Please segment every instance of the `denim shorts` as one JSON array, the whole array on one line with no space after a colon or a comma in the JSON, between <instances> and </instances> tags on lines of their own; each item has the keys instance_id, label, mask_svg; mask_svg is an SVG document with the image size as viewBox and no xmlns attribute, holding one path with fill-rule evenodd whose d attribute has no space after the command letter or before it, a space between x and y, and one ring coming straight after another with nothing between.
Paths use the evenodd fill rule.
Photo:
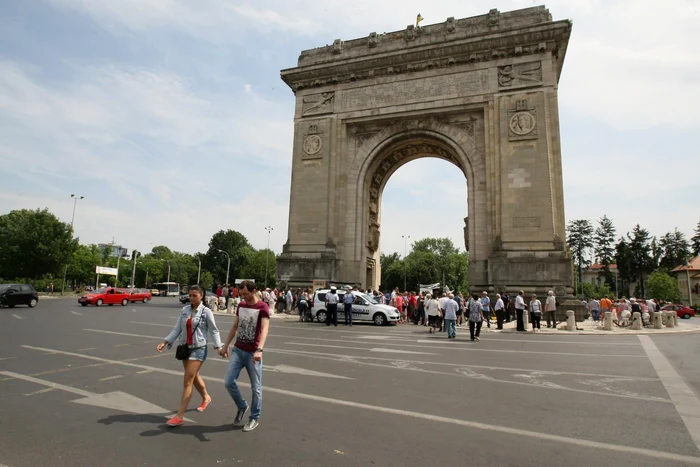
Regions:
<instances>
[{"instance_id":1,"label":"denim shorts","mask_svg":"<svg viewBox=\"0 0 700 467\"><path fill-rule=\"evenodd\" d=\"M190 352L189 360L196 360L204 362L206 360L207 356L207 346L196 348L191 349L191 354Z\"/></svg>"}]
</instances>

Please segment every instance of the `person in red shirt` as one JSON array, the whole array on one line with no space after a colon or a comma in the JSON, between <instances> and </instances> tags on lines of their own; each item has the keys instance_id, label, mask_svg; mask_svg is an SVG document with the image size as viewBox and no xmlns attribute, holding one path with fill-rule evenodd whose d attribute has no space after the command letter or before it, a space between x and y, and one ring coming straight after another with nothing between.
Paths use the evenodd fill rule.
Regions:
<instances>
[{"instance_id":1,"label":"person in red shirt","mask_svg":"<svg viewBox=\"0 0 700 467\"><path fill-rule=\"evenodd\" d=\"M248 432L254 430L258 425L262 407L262 380L263 350L269 330L270 315L268 305L258 298L255 282L248 280L243 280L239 286L239 290L242 300L236 311L236 316L226 342L219 352L223 358L229 357L229 346L235 336L236 340L233 350L230 354L230 359L225 381L225 385L238 409L234 422L235 426L239 424L250 407L241 394L237 384L237 380L243 367L247 370L252 390L252 409L248 423L244 426L243 431Z\"/></svg>"},{"instance_id":2,"label":"person in red shirt","mask_svg":"<svg viewBox=\"0 0 700 467\"><path fill-rule=\"evenodd\" d=\"M401 321L402 323L406 321L406 316L404 312L403 299L402 295L399 293L397 293L395 300L396 305L395 305L399 312L401 317Z\"/></svg>"},{"instance_id":3,"label":"person in red shirt","mask_svg":"<svg viewBox=\"0 0 700 467\"><path fill-rule=\"evenodd\" d=\"M416 324L418 323L418 319L416 319L417 308L418 304L417 298L415 292L410 292L408 307L409 313L408 312L409 318L409 319L413 321L415 325Z\"/></svg>"}]
</instances>

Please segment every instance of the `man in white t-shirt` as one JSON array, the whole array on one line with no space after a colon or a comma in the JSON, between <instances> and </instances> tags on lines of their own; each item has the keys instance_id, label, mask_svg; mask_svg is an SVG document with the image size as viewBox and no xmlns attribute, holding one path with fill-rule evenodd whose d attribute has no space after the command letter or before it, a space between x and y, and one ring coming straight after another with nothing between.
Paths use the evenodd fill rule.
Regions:
<instances>
[{"instance_id":1,"label":"man in white t-shirt","mask_svg":"<svg viewBox=\"0 0 700 467\"><path fill-rule=\"evenodd\" d=\"M545 315L547 324L547 328L553 327L556 328L556 298L553 291L549 289L547 298L545 304ZM550 327L550 317L552 324Z\"/></svg>"},{"instance_id":2,"label":"man in white t-shirt","mask_svg":"<svg viewBox=\"0 0 700 467\"><path fill-rule=\"evenodd\" d=\"M527 306L524 300L524 291L520 290L516 298L515 303L517 326L517 331L526 332L523 316Z\"/></svg>"},{"instance_id":3,"label":"man in white t-shirt","mask_svg":"<svg viewBox=\"0 0 700 467\"><path fill-rule=\"evenodd\" d=\"M444 322L445 310L445 304L449 299L447 295L447 293L444 293L438 300L441 315L440 326L440 331L444 331L445 332L447 331L447 327L446 327Z\"/></svg>"}]
</instances>

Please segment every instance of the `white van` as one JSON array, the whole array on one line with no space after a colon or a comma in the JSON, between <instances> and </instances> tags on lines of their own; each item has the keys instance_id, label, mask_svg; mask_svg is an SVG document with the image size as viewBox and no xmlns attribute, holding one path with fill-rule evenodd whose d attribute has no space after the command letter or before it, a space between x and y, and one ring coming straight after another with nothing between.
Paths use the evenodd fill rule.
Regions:
<instances>
[{"instance_id":1,"label":"white van","mask_svg":"<svg viewBox=\"0 0 700 467\"><path fill-rule=\"evenodd\" d=\"M352 307L353 321L358 321L373 322L377 325L383 325L393 322L398 322L400 318L400 314L396 308L388 305L379 304L372 296L360 292L350 291L355 297ZM320 289L315 292L313 298L312 313L320 323L325 323L327 318L326 303L325 305L326 294L330 292L330 289ZM338 310L338 322L344 322L344 304L343 300L346 290L336 290L339 297Z\"/></svg>"}]
</instances>

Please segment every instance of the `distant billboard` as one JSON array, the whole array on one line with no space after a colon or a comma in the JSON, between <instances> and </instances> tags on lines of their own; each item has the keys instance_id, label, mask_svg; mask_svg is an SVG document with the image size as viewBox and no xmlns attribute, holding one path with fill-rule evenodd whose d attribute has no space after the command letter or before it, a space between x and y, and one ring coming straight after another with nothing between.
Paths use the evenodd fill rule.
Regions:
<instances>
[{"instance_id":1,"label":"distant billboard","mask_svg":"<svg viewBox=\"0 0 700 467\"><path fill-rule=\"evenodd\" d=\"M117 276L118 274L118 270L119 269L115 268L96 266L96 274L107 275L112 275Z\"/></svg>"}]
</instances>

